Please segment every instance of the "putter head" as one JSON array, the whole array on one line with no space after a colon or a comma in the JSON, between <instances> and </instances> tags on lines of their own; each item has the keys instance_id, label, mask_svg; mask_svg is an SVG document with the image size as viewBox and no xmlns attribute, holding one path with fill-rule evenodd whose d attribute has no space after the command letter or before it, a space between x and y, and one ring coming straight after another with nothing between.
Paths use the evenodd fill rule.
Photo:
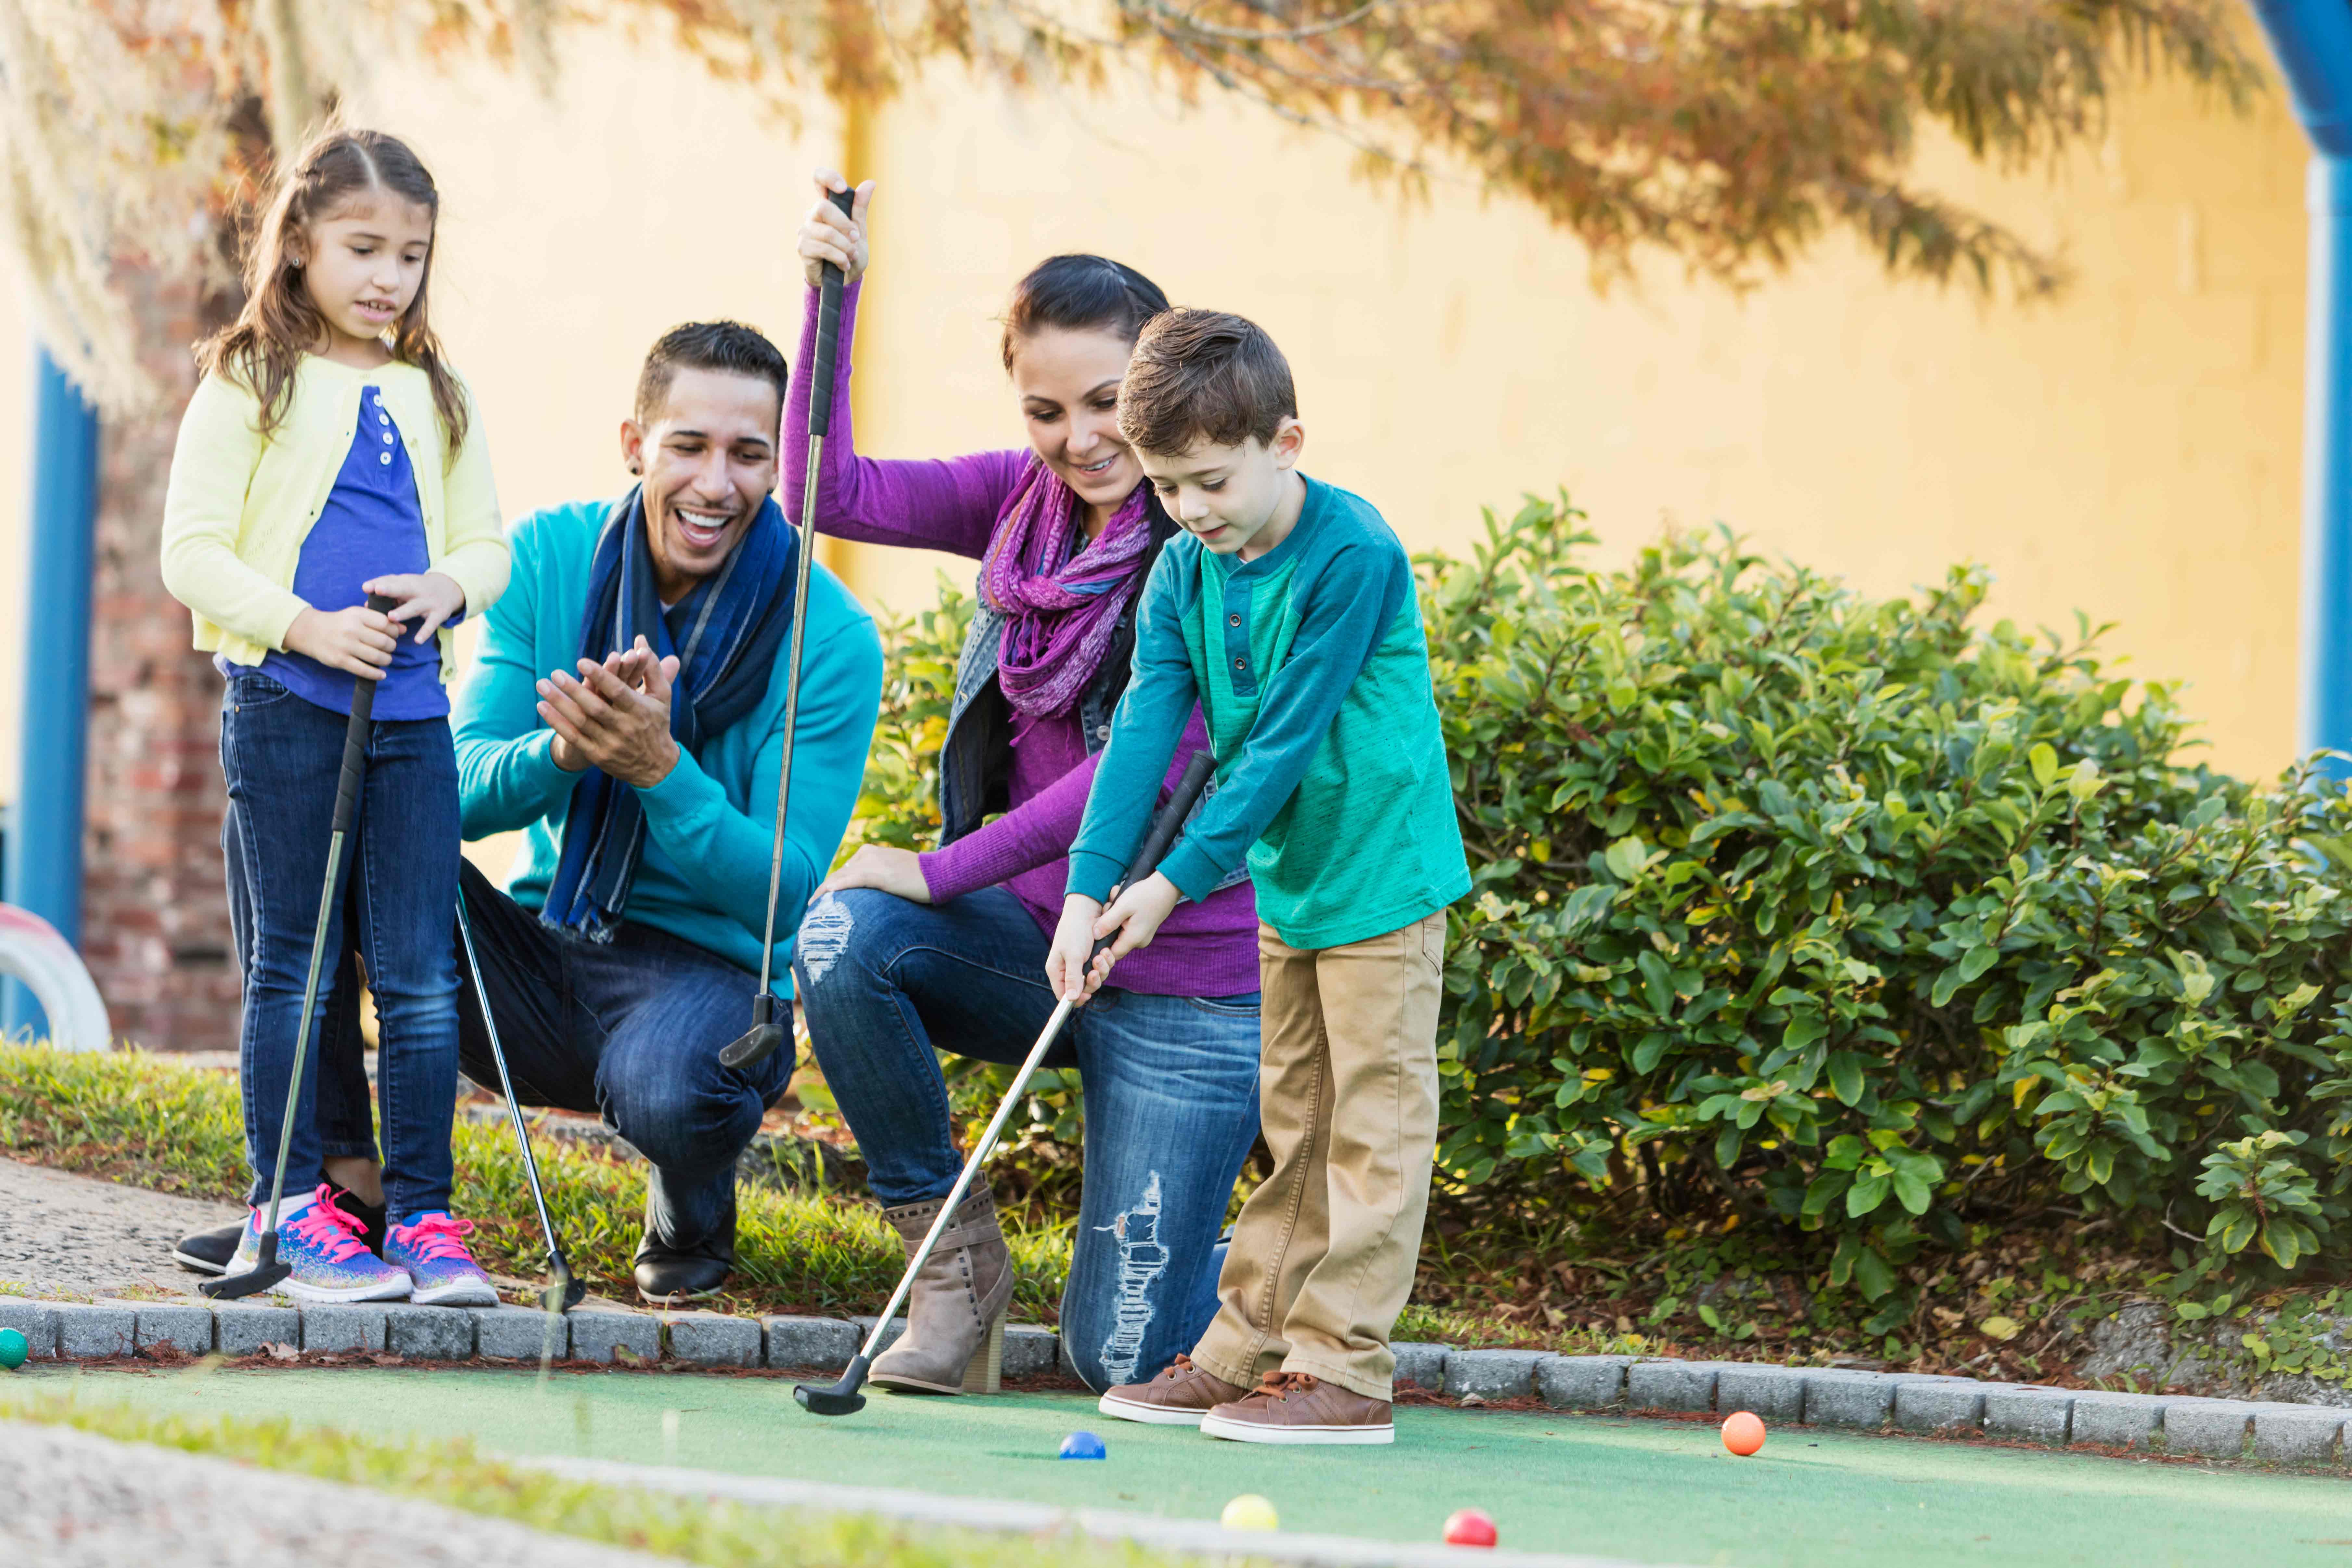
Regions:
<instances>
[{"instance_id":1,"label":"putter head","mask_svg":"<svg viewBox=\"0 0 2352 1568\"><path fill-rule=\"evenodd\" d=\"M542 1306L546 1310L567 1313L581 1303L585 1294L585 1285L572 1274L564 1258L559 1253L551 1260L551 1279L541 1293Z\"/></svg>"},{"instance_id":2,"label":"putter head","mask_svg":"<svg viewBox=\"0 0 2352 1568\"><path fill-rule=\"evenodd\" d=\"M273 1230L262 1234L256 1265L252 1269L200 1282L197 1288L200 1294L213 1300L240 1300L272 1289L290 1276L291 1267L277 1260L277 1233Z\"/></svg>"},{"instance_id":3,"label":"putter head","mask_svg":"<svg viewBox=\"0 0 2352 1568\"><path fill-rule=\"evenodd\" d=\"M840 1381L831 1385L799 1384L794 1387L794 1397L802 1406L814 1415L835 1416L854 1414L864 1407L866 1400L858 1390L864 1382L868 1364L867 1357L861 1353L854 1357Z\"/></svg>"},{"instance_id":4,"label":"putter head","mask_svg":"<svg viewBox=\"0 0 2352 1568\"><path fill-rule=\"evenodd\" d=\"M761 1064L783 1044L785 1037L783 1029L772 1023L759 1023L721 1050L719 1057L720 1065L730 1069L747 1070Z\"/></svg>"}]
</instances>

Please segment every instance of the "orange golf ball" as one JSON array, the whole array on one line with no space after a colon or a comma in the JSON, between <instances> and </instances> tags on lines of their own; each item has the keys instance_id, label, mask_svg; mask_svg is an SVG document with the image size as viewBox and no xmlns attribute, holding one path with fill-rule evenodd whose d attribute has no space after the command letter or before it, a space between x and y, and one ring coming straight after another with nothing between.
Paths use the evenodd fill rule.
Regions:
<instances>
[{"instance_id":1,"label":"orange golf ball","mask_svg":"<svg viewBox=\"0 0 2352 1568\"><path fill-rule=\"evenodd\" d=\"M1721 1433L1724 1445L1731 1454L1742 1457L1752 1456L1763 1447L1766 1437L1766 1427L1760 1418L1749 1412L1741 1411L1731 1415L1722 1425Z\"/></svg>"}]
</instances>

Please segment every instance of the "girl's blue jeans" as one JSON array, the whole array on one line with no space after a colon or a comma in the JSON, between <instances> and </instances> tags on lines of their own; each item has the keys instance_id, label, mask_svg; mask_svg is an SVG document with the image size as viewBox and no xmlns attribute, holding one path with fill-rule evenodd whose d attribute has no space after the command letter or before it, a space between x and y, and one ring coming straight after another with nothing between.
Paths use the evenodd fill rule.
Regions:
<instances>
[{"instance_id":1,"label":"girl's blue jeans","mask_svg":"<svg viewBox=\"0 0 2352 1568\"><path fill-rule=\"evenodd\" d=\"M1241 1166L1258 1131L1259 1016L1257 994L1215 998L1161 996L1107 988L1068 1023L1046 1066L1078 1068L1084 1091L1084 1190L1060 1323L1063 1350L1079 1376L1096 1389L1150 1378L1196 1342L1216 1311L1217 1239ZM826 1082L856 1137L875 1196L887 1207L945 1197L961 1169L945 1081L934 1047L1003 1065L1023 1061L1056 1005L1043 970L1050 942L1011 891L995 887L934 907L867 889L820 899L805 915L794 948L795 984Z\"/></svg>"},{"instance_id":2,"label":"girl's blue jeans","mask_svg":"<svg viewBox=\"0 0 2352 1568\"><path fill-rule=\"evenodd\" d=\"M323 1152L317 1118L317 1089L336 974L347 950L356 950L376 1003L378 1027L377 1093L383 1131L385 1205L394 1222L448 1207L452 1175L450 1137L458 1062L456 960L452 937L460 847L457 768L446 719L374 722L367 748L367 769L333 897L309 1057L300 1084L292 1083L294 1048L326 868L346 717L307 702L268 676L242 670L228 678L219 745L229 800L223 842L244 964L244 1005L240 1041L243 1107L254 1204L267 1202L289 1091L297 1099L287 1157L286 1191L307 1194L320 1182Z\"/></svg>"}]
</instances>

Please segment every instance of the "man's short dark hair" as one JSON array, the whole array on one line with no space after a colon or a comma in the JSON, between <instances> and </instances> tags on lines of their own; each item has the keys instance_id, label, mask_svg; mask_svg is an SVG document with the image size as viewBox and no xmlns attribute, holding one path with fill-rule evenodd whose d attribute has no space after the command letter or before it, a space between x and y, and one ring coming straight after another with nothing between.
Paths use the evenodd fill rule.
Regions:
<instances>
[{"instance_id":1,"label":"man's short dark hair","mask_svg":"<svg viewBox=\"0 0 2352 1568\"><path fill-rule=\"evenodd\" d=\"M663 407L677 370L684 367L746 375L768 381L775 390L781 408L788 395L789 365L780 350L757 329L731 320L688 323L671 329L657 341L644 361L636 388L633 417L641 425L651 424Z\"/></svg>"},{"instance_id":2,"label":"man's short dark hair","mask_svg":"<svg viewBox=\"0 0 2352 1568\"><path fill-rule=\"evenodd\" d=\"M1199 440L1220 446L1238 446L1250 437L1269 444L1283 419L1297 415L1294 384L1287 361L1265 331L1244 318L1224 312L1175 307L1144 324L1127 370L1119 395L1118 422L1123 436L1136 449L1161 456L1180 454Z\"/></svg>"}]
</instances>

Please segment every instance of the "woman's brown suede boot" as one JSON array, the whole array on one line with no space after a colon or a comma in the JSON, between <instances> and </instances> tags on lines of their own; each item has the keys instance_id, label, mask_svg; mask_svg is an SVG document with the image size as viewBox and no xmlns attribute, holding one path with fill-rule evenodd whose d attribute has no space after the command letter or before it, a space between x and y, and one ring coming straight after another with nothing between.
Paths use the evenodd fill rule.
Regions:
<instances>
[{"instance_id":1,"label":"woman's brown suede boot","mask_svg":"<svg viewBox=\"0 0 2352 1568\"><path fill-rule=\"evenodd\" d=\"M1009 1252L999 1225L992 1192L983 1188L967 1196L914 1280L908 1300L907 1331L871 1364L870 1382L893 1390L947 1394L1000 1391L1004 1316L1014 1288ZM938 1200L885 1210L884 1216L899 1233L910 1260L942 1205Z\"/></svg>"}]
</instances>

